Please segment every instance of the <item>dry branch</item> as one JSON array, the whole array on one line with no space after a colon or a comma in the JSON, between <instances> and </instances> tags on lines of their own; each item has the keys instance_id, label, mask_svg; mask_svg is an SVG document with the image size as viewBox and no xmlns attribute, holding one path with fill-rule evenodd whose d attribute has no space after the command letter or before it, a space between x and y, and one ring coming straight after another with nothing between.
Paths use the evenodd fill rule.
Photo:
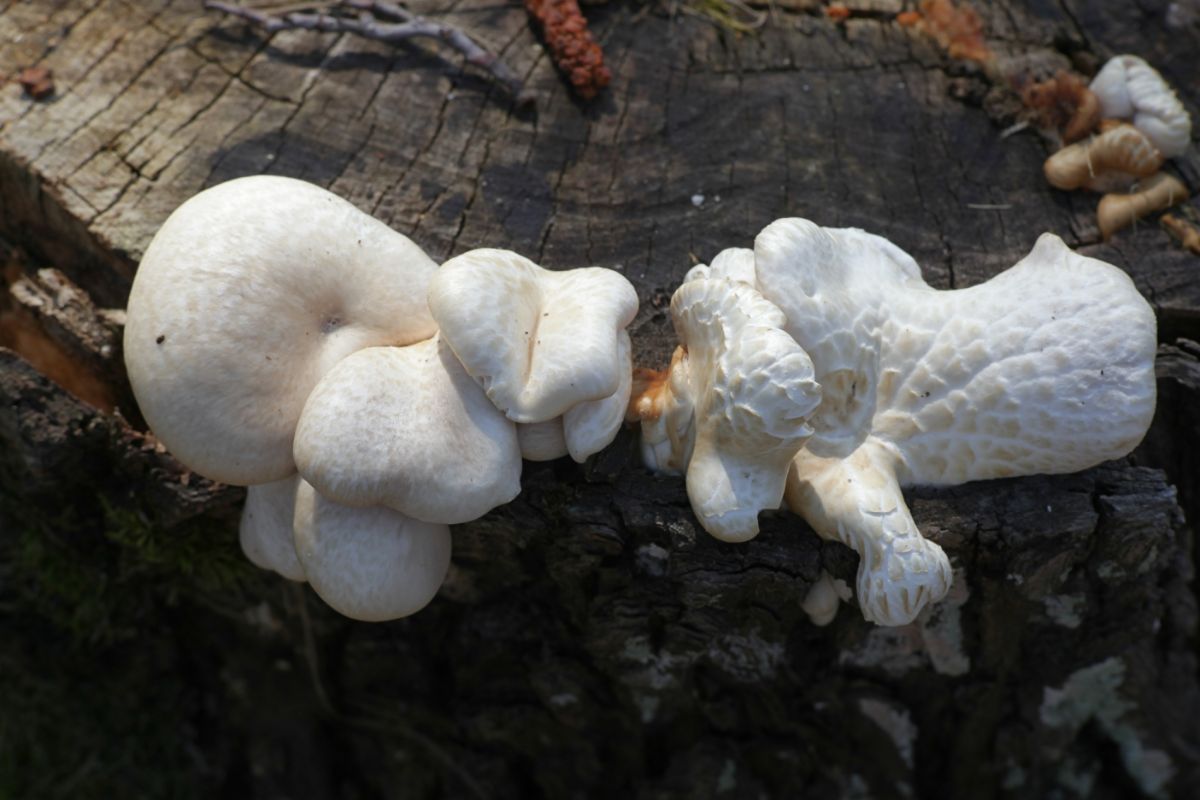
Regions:
<instances>
[{"instance_id":1,"label":"dry branch","mask_svg":"<svg viewBox=\"0 0 1200 800\"><path fill-rule=\"evenodd\" d=\"M440 40L461 53L467 62L487 71L511 93L519 106L533 104L534 96L525 90L523 82L509 66L463 31L450 25L434 22L415 14L400 6L383 0L341 0L337 2L288 3L269 6L250 7L216 0L206 0L205 7L247 20L270 33L286 30L298 29L345 33L394 44L410 39L427 38Z\"/></svg>"}]
</instances>

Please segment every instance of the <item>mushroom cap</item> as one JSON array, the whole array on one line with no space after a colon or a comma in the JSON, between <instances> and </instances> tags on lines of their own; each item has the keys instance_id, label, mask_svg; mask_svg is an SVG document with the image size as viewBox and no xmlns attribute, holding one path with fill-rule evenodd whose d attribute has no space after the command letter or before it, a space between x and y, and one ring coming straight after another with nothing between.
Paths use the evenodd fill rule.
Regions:
<instances>
[{"instance_id":1,"label":"mushroom cap","mask_svg":"<svg viewBox=\"0 0 1200 800\"><path fill-rule=\"evenodd\" d=\"M429 305L442 334L468 372L483 387L491 401L513 421L523 423L542 422L561 415L578 403L606 398L618 391L627 365L622 359L618 333L631 322L637 308L637 297L631 285L620 274L604 268L588 268L557 272L546 270L518 254L503 250L483 249L468 252L446 262L436 273L429 292Z\"/></svg>"},{"instance_id":2,"label":"mushroom cap","mask_svg":"<svg viewBox=\"0 0 1200 800\"><path fill-rule=\"evenodd\" d=\"M934 291L921 280L914 261L891 243L857 230L824 229L802 220L780 220L765 229L756 242L758 279L764 295L787 315L787 329L811 356L823 394L822 406L811 417L815 433L805 446L814 456L847 457L870 435L900 452L900 484L947 484L1017 475L1074 472L1128 453L1143 438L1154 412L1156 327L1153 312L1124 271L1073 252L1055 235L1043 234L1027 258L985 283L957 291Z\"/></svg>"},{"instance_id":3,"label":"mushroom cap","mask_svg":"<svg viewBox=\"0 0 1200 800\"><path fill-rule=\"evenodd\" d=\"M672 391L681 390L675 401L691 404L694 429L687 466L687 488L692 507L706 530L723 541L744 541L758 534L757 513L780 506L790 462L812 431L805 421L819 403L820 389L813 380L812 362L795 341L782 330L783 314L748 284L728 280L701 278L682 285L672 298L671 315L685 352L672 369Z\"/></svg>"},{"instance_id":4,"label":"mushroom cap","mask_svg":"<svg viewBox=\"0 0 1200 800\"><path fill-rule=\"evenodd\" d=\"M521 456L515 425L496 409L466 372L440 336L405 347L373 347L351 354L331 369L311 393L296 428L294 455L300 474L319 492L335 502L356 506L386 506L413 518L429 522L453 524L476 519L494 507L509 502L520 492Z\"/></svg>"},{"instance_id":5,"label":"mushroom cap","mask_svg":"<svg viewBox=\"0 0 1200 800\"><path fill-rule=\"evenodd\" d=\"M619 360L628 366L621 372L621 380L617 391L602 399L582 402L567 410L562 416L538 423L523 423L517 425L522 457L532 461L550 461L569 454L579 464L612 442L624 419L632 388L632 366L631 343L628 333L623 330L618 332Z\"/></svg>"},{"instance_id":6,"label":"mushroom cap","mask_svg":"<svg viewBox=\"0 0 1200 800\"><path fill-rule=\"evenodd\" d=\"M619 383L617 391L605 398L582 402L567 410L563 416L563 428L568 453L577 463L582 463L591 455L601 450L613 441L623 422L632 389L632 349L629 334L622 329L618 334Z\"/></svg>"},{"instance_id":7,"label":"mushroom cap","mask_svg":"<svg viewBox=\"0 0 1200 800\"><path fill-rule=\"evenodd\" d=\"M1093 79L1090 88L1099 100L1103 115L1110 118L1131 119L1135 127L1145 133L1166 158L1180 156L1190 144L1191 132L1190 116L1162 76L1142 58L1131 55L1119 55L1109 60Z\"/></svg>"},{"instance_id":8,"label":"mushroom cap","mask_svg":"<svg viewBox=\"0 0 1200 800\"><path fill-rule=\"evenodd\" d=\"M306 399L321 377L346 355L373 345L402 345L428 338L437 329L424 301L436 265L410 240L320 187L292 179L260 176L234 180L201 192L178 208L159 230L141 262L130 294L124 340L125 359L134 394L149 426L175 456L198 473L233 485L278 481L293 472L292 437Z\"/></svg>"},{"instance_id":9,"label":"mushroom cap","mask_svg":"<svg viewBox=\"0 0 1200 800\"><path fill-rule=\"evenodd\" d=\"M386 507L348 507L323 497L304 481L297 490L294 522L295 548L311 586L326 603L345 616L362 621L384 621L411 615L426 606L436 594L450 567L451 537L448 526L415 520Z\"/></svg>"},{"instance_id":10,"label":"mushroom cap","mask_svg":"<svg viewBox=\"0 0 1200 800\"><path fill-rule=\"evenodd\" d=\"M249 487L239 526L239 540L244 553L250 561L260 568L274 571L291 581L304 582L306 577L295 550L293 531L293 522L296 492L300 479L297 474L278 481Z\"/></svg>"}]
</instances>

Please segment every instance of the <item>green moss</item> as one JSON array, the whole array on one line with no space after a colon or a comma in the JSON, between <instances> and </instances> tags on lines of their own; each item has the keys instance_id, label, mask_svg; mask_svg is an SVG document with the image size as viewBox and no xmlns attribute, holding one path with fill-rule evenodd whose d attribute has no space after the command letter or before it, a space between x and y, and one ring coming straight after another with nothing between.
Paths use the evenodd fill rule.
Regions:
<instances>
[{"instance_id":1,"label":"green moss","mask_svg":"<svg viewBox=\"0 0 1200 800\"><path fill-rule=\"evenodd\" d=\"M234 612L262 591L262 575L242 558L231 523L201 517L164 531L136 506L120 507L102 499L66 506L52 516L0 499L0 798L214 797L213 772L196 754L213 750L199 745L206 712L199 688L216 677L197 676L196 649L190 646L191 635L214 621L213 610Z\"/></svg>"}]
</instances>

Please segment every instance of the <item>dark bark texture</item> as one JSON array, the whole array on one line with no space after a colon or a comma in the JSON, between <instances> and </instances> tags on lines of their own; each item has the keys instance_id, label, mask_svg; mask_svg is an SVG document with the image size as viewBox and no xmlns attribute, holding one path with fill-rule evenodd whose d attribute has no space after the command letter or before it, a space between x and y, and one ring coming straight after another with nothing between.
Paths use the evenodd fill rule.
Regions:
<instances>
[{"instance_id":1,"label":"dark bark texture","mask_svg":"<svg viewBox=\"0 0 1200 800\"><path fill-rule=\"evenodd\" d=\"M880 797L1191 797L1200 782L1200 690L1191 529L1200 510L1200 262L1150 222L1100 242L1093 195L1053 191L1040 176L1050 144L1032 130L1000 135L1016 118L1011 98L978 67L948 59L921 32L895 24L900 0L849 1L850 17L836 22L817 1L780 1L755 35L740 35L675 6L616 1L586 10L614 77L594 102L574 100L517 3L422 0L412 10L464 28L513 67L537 98L537 109L518 109L504 88L435 43L391 46L346 35L291 31L269 35L181 0L0 0L0 73L41 65L53 70L55 94L34 101L14 81L0 86L0 237L12 244L0 314L0 716L0 797L636 797L641 798ZM764 514L762 535L745 546L712 541L691 516L681 479L651 476L641 467L632 430L587 463L526 464L518 500L454 531L454 566L438 598L417 616L390 624L356 624L329 611L308 590L249 567L235 542L242 491L192 476L142 430L119 365L120 314L138 259L163 219L189 195L233 176L285 174L326 185L442 258L479 246L514 248L550 268L610 265L634 283L643 305L632 328L638 364L662 367L674 345L665 303L688 268L789 214L883 234L913 254L937 288L973 286L1016 262L1044 230L1127 271L1160 315L1159 411L1147 442L1130 458L1075 475L1007 480L908 494L917 524L948 551L957 576L950 598L908 628L876 629L847 606L829 628L812 627L799 606L822 568L852 582L857 557L784 512ZM1200 110L1200 29L1169 30L1163 1L1005 0L978 7L1006 75L1094 65L1120 51L1144 55L1174 84L1195 118ZM1173 167L1197 191L1200 169L1194 148Z\"/></svg>"}]
</instances>

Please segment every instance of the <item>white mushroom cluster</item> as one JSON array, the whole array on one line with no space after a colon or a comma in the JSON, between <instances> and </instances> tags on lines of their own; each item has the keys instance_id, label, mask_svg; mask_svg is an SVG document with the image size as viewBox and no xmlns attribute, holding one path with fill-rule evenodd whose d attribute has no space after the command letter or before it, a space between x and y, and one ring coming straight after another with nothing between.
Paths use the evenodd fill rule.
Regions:
<instances>
[{"instance_id":1,"label":"white mushroom cluster","mask_svg":"<svg viewBox=\"0 0 1200 800\"><path fill-rule=\"evenodd\" d=\"M1063 190L1085 188L1104 194L1097 209L1098 226L1105 238L1148 214L1171 207L1187 198L1187 188L1178 178L1162 170L1165 160L1182 155L1191 143L1191 117L1164 78L1144 60L1134 55L1118 55L1107 62L1088 87L1099 103L1101 120L1098 134L1060 149L1045 162L1044 171L1049 183Z\"/></svg>"},{"instance_id":2,"label":"white mushroom cluster","mask_svg":"<svg viewBox=\"0 0 1200 800\"><path fill-rule=\"evenodd\" d=\"M952 578L949 561L939 545L920 536L903 498L902 486L948 486L974 480L1077 471L1130 452L1147 431L1154 411L1156 326L1152 310L1122 270L1070 251L1058 237L1045 233L1026 258L986 283L967 289L937 292L926 284L914 259L888 241L858 229L824 229L804 219L783 219L761 231L752 250L725 250L707 267L694 268L672 300L671 311L681 344L666 374L640 389L631 406L642 422L645 461L652 468L686 472L689 498L702 524L719 539L741 540L757 533L757 511L785 503L824 537L844 542L860 554L857 596L865 618L884 625L906 624L947 593ZM811 605L826 622L836 595L824 584Z\"/></svg>"},{"instance_id":3,"label":"white mushroom cluster","mask_svg":"<svg viewBox=\"0 0 1200 800\"><path fill-rule=\"evenodd\" d=\"M149 246L131 289L124 345L130 383L150 429L183 464L211 479L250 487L240 529L242 548L254 563L310 585L332 608L359 620L386 620L415 613L434 597L450 564L450 525L475 519L519 494L522 454L544 460L568 454L581 461L613 440L631 391L630 341L625 329L637 311L636 293L619 273L596 268L551 272L505 250L475 250L438 266L410 240L320 187L287 178L255 177L231 181L196 195L173 213Z\"/></svg>"}]
</instances>

